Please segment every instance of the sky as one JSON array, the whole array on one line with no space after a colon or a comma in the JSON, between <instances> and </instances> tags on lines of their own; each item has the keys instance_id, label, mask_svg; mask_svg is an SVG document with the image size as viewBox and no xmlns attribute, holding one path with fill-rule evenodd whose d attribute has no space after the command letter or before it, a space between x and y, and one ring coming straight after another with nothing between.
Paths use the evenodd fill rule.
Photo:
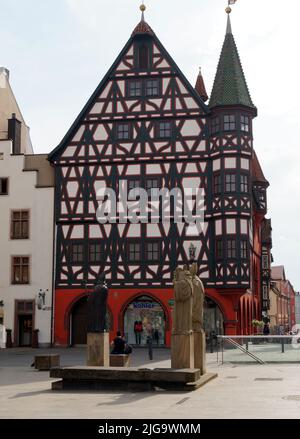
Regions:
<instances>
[{"instance_id":1,"label":"sky","mask_svg":"<svg viewBox=\"0 0 300 439\"><path fill-rule=\"evenodd\" d=\"M33 145L36 153L48 153L57 146L127 41L133 29L140 19L139 0L0 0L0 65L10 69L10 81L26 122L30 126ZM299 25L300 7L299 0L284 2L277 0L237 0L231 15L233 31L252 98L258 109L258 116L254 123L255 147L265 175L270 183L268 194L268 216L272 218L274 265L285 265L286 274L296 290L300 291L300 268L298 252L300 241L300 148L298 136L300 115L299 58L300 29ZM201 66L207 89L210 94L226 29L226 0L146 0L146 20L189 80L194 85L200 65Z\"/></svg>"}]
</instances>

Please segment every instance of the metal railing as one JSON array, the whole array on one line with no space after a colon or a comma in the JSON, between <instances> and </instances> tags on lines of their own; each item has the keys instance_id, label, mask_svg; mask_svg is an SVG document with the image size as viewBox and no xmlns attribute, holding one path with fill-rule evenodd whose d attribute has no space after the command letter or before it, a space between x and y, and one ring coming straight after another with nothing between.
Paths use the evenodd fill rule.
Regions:
<instances>
[{"instance_id":1,"label":"metal railing","mask_svg":"<svg viewBox=\"0 0 300 439\"><path fill-rule=\"evenodd\" d=\"M233 336L218 336L217 349L217 363L221 358L221 364L225 363L224 358L225 355L228 362L245 363L247 356L249 360L261 364L281 362L294 363L300 363L300 334L286 336L278 335L263 335L241 336L237 335Z\"/></svg>"}]
</instances>

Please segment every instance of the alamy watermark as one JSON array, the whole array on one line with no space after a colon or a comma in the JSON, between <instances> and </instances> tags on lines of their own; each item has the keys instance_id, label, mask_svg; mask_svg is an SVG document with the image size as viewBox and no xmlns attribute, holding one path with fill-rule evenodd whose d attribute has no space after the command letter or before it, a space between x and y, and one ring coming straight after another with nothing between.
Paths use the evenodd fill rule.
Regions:
<instances>
[{"instance_id":1,"label":"alamy watermark","mask_svg":"<svg viewBox=\"0 0 300 439\"><path fill-rule=\"evenodd\" d=\"M127 180L119 180L118 194L114 189L106 187L98 189L97 194L97 200L99 204L96 215L97 221L101 224L110 224L117 223L121 224L132 223L130 224L149 223L155 224L162 223L186 223L190 226L196 226L198 230L203 230L205 207L204 188L188 187L181 188L177 187L171 189L165 188L152 188L147 191L143 188L138 187L129 189Z\"/></svg>"}]
</instances>

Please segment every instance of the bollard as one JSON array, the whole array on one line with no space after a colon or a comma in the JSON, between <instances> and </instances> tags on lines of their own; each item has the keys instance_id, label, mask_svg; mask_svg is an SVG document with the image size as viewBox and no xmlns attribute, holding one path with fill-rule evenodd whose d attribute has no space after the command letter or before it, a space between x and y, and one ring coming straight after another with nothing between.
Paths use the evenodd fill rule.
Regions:
<instances>
[{"instance_id":1,"label":"bollard","mask_svg":"<svg viewBox=\"0 0 300 439\"><path fill-rule=\"evenodd\" d=\"M147 339L148 351L149 359L152 360L153 360L153 340L151 336L148 336Z\"/></svg>"}]
</instances>

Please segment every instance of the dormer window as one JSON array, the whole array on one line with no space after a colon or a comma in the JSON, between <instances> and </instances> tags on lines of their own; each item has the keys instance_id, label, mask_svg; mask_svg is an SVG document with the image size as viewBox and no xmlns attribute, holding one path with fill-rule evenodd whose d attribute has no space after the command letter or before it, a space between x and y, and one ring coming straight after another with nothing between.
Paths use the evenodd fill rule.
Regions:
<instances>
[{"instance_id":1,"label":"dormer window","mask_svg":"<svg viewBox=\"0 0 300 439\"><path fill-rule=\"evenodd\" d=\"M236 116L231 114L232 115L224 115L224 131L228 131L235 130L236 128Z\"/></svg>"},{"instance_id":2,"label":"dormer window","mask_svg":"<svg viewBox=\"0 0 300 439\"><path fill-rule=\"evenodd\" d=\"M249 117L244 115L241 115L241 131L248 132L250 131Z\"/></svg>"},{"instance_id":3,"label":"dormer window","mask_svg":"<svg viewBox=\"0 0 300 439\"><path fill-rule=\"evenodd\" d=\"M149 65L149 50L147 46L144 45L140 47L138 52L139 60L139 68L142 69L148 69Z\"/></svg>"}]
</instances>

